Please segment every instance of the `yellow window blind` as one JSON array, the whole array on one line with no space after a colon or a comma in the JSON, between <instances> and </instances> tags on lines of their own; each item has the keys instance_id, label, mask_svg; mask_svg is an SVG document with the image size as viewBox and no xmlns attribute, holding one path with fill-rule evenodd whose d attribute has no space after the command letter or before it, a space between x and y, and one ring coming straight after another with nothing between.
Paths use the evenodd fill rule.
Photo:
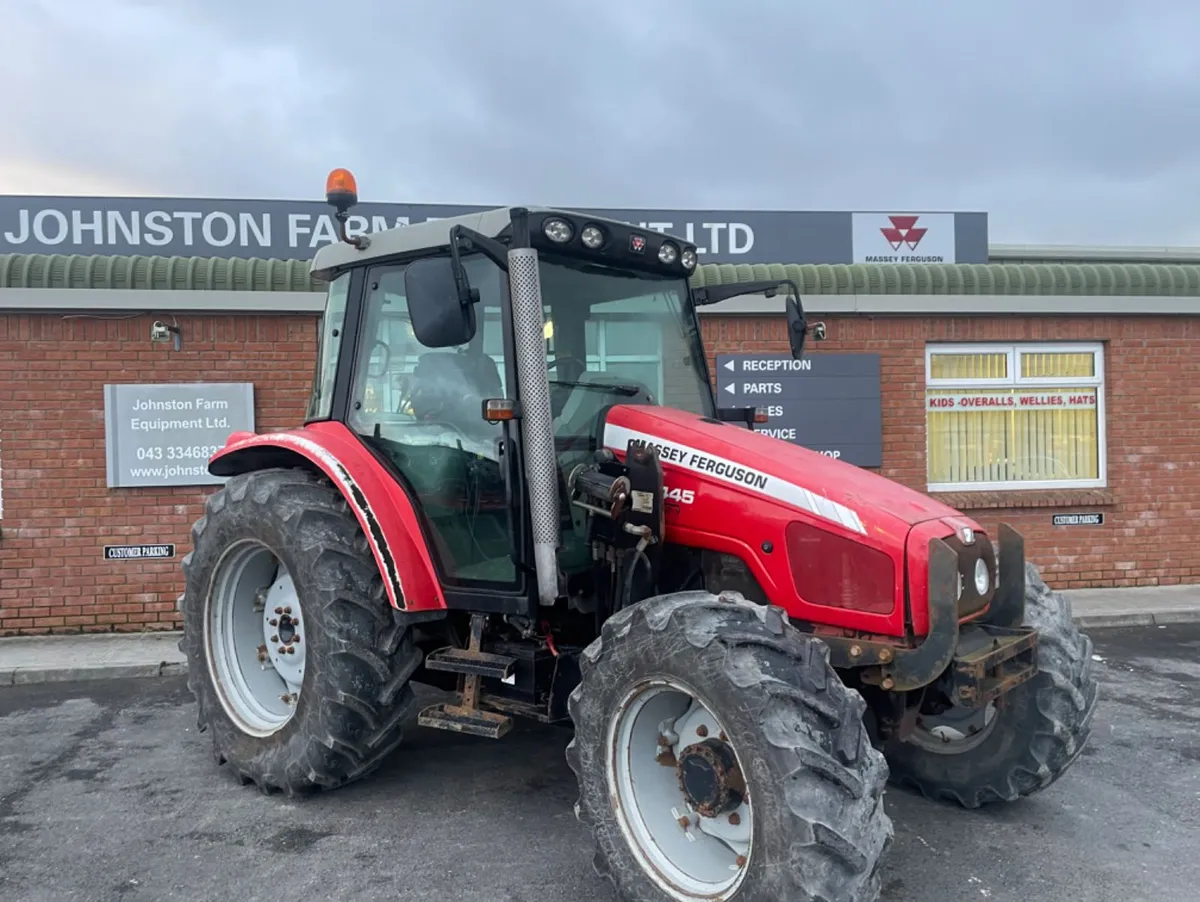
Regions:
<instances>
[{"instance_id":1,"label":"yellow window blind","mask_svg":"<svg viewBox=\"0 0 1200 902\"><path fill-rule=\"evenodd\" d=\"M926 397L927 475L929 485L948 488L1095 485L1103 479L1101 364L1098 349L999 349L989 345L974 353L956 348L953 352L930 351Z\"/></svg>"}]
</instances>

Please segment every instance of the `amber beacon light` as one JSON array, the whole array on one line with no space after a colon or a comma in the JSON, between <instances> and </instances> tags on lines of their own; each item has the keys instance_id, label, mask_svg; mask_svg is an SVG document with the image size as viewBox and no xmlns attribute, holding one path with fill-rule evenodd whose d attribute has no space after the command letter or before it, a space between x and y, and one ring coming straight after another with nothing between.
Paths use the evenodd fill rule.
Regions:
<instances>
[{"instance_id":1,"label":"amber beacon light","mask_svg":"<svg viewBox=\"0 0 1200 902\"><path fill-rule=\"evenodd\" d=\"M352 173L344 168L335 168L329 174L326 181L326 202L336 209L335 218L339 225L340 239L362 250L369 245L369 241L365 235L351 237L347 235L345 228L349 209L357 204L358 198L356 181Z\"/></svg>"}]
</instances>

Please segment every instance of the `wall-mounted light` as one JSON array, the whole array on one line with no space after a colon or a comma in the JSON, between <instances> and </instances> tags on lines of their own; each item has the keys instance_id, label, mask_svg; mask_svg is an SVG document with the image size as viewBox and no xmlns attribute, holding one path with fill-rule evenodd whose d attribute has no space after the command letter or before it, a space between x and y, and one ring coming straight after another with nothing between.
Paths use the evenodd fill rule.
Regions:
<instances>
[{"instance_id":1,"label":"wall-mounted light","mask_svg":"<svg viewBox=\"0 0 1200 902\"><path fill-rule=\"evenodd\" d=\"M150 338L152 342L159 343L165 342L173 339L175 351L181 350L181 331L178 325L167 325L160 321L155 321L151 327Z\"/></svg>"}]
</instances>

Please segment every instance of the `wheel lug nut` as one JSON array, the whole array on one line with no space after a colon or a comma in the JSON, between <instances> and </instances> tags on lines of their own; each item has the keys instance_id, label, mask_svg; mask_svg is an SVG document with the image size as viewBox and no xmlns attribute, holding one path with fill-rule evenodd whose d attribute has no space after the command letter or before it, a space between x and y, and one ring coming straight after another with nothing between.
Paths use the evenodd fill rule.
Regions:
<instances>
[{"instance_id":1,"label":"wheel lug nut","mask_svg":"<svg viewBox=\"0 0 1200 902\"><path fill-rule=\"evenodd\" d=\"M708 735L708 728L703 724L698 726L696 731L698 736L704 737Z\"/></svg>"},{"instance_id":2,"label":"wheel lug nut","mask_svg":"<svg viewBox=\"0 0 1200 902\"><path fill-rule=\"evenodd\" d=\"M298 633L297 635L295 635L293 639L293 643L298 643L301 641L301 637Z\"/></svg>"},{"instance_id":3,"label":"wheel lug nut","mask_svg":"<svg viewBox=\"0 0 1200 902\"><path fill-rule=\"evenodd\" d=\"M274 609L274 613L278 614L282 614L284 612L282 607L277 607Z\"/></svg>"},{"instance_id":4,"label":"wheel lug nut","mask_svg":"<svg viewBox=\"0 0 1200 902\"><path fill-rule=\"evenodd\" d=\"M744 867L746 863L746 856L739 855L736 860L736 865L739 867Z\"/></svg>"},{"instance_id":5,"label":"wheel lug nut","mask_svg":"<svg viewBox=\"0 0 1200 902\"><path fill-rule=\"evenodd\" d=\"M287 614L291 614L291 610L290 606L284 608L283 613Z\"/></svg>"},{"instance_id":6,"label":"wheel lug nut","mask_svg":"<svg viewBox=\"0 0 1200 902\"><path fill-rule=\"evenodd\" d=\"M278 642L279 640L278 636L276 635L272 635L271 640L273 642Z\"/></svg>"},{"instance_id":7,"label":"wheel lug nut","mask_svg":"<svg viewBox=\"0 0 1200 902\"><path fill-rule=\"evenodd\" d=\"M689 818L685 816L679 818L679 822L680 826L686 829L690 824Z\"/></svg>"},{"instance_id":8,"label":"wheel lug nut","mask_svg":"<svg viewBox=\"0 0 1200 902\"><path fill-rule=\"evenodd\" d=\"M740 816L735 812L730 814L728 820L730 824L736 826L740 824Z\"/></svg>"},{"instance_id":9,"label":"wheel lug nut","mask_svg":"<svg viewBox=\"0 0 1200 902\"><path fill-rule=\"evenodd\" d=\"M278 619L273 618L269 622L270 625L274 627L278 626Z\"/></svg>"},{"instance_id":10,"label":"wheel lug nut","mask_svg":"<svg viewBox=\"0 0 1200 902\"><path fill-rule=\"evenodd\" d=\"M293 654L296 652L295 651L294 647L288 647L285 651L289 654Z\"/></svg>"}]
</instances>

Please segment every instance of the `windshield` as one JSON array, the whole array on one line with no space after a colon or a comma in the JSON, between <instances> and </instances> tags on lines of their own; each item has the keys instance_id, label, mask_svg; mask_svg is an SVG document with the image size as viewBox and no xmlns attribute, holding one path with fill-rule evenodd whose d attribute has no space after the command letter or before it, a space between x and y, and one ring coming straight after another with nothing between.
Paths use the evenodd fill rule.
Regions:
<instances>
[{"instance_id":1,"label":"windshield","mask_svg":"<svg viewBox=\"0 0 1200 902\"><path fill-rule=\"evenodd\" d=\"M688 284L684 279L618 270L583 261L542 254L540 267L551 391L558 436L591 434L599 410L616 403L651 403L711 416L712 402L701 339L688 306Z\"/></svg>"}]
</instances>

